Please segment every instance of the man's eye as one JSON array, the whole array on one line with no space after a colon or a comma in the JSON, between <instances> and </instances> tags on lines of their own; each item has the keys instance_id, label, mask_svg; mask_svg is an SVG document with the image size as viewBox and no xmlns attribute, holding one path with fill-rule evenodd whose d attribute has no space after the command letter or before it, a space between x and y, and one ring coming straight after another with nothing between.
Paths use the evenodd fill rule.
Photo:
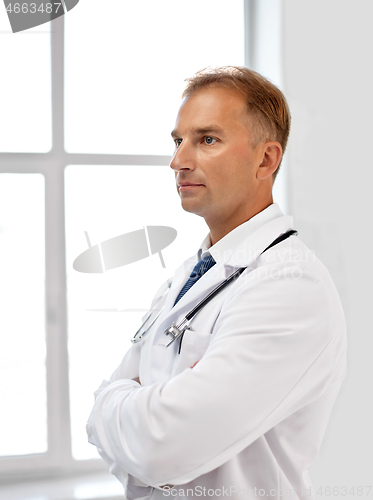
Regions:
<instances>
[{"instance_id":1,"label":"man's eye","mask_svg":"<svg viewBox=\"0 0 373 500\"><path fill-rule=\"evenodd\" d=\"M178 148L180 145L182 141L182 139L176 139L174 140L176 148Z\"/></svg>"},{"instance_id":2,"label":"man's eye","mask_svg":"<svg viewBox=\"0 0 373 500\"><path fill-rule=\"evenodd\" d=\"M204 142L209 145L214 144L216 141L217 140L209 136L205 136L207 137L204 137Z\"/></svg>"}]
</instances>

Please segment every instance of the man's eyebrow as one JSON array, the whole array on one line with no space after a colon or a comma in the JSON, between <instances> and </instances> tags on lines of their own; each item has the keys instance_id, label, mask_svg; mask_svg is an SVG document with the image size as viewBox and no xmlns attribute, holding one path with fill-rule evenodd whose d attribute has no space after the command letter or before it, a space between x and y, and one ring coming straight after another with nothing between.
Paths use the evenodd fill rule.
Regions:
<instances>
[{"instance_id":1,"label":"man's eyebrow","mask_svg":"<svg viewBox=\"0 0 373 500\"><path fill-rule=\"evenodd\" d=\"M193 133L194 133L197 135L203 135L211 133L222 134L224 134L224 132L222 128L218 126L213 125L211 126L206 127L202 128L199 128L193 129Z\"/></svg>"},{"instance_id":2,"label":"man's eyebrow","mask_svg":"<svg viewBox=\"0 0 373 500\"><path fill-rule=\"evenodd\" d=\"M224 134L224 132L222 128L218 126L213 125L208 127L200 128L196 128L192 129L192 133L196 135L204 135L212 133L214 133L222 135ZM171 135L173 138L180 137L180 135L176 129L171 132Z\"/></svg>"}]
</instances>

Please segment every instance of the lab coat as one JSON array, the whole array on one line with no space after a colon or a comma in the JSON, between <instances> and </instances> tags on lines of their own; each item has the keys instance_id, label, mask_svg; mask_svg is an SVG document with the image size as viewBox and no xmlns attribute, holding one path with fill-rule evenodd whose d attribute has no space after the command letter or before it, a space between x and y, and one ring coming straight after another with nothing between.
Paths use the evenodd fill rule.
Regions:
<instances>
[{"instance_id":1,"label":"lab coat","mask_svg":"<svg viewBox=\"0 0 373 500\"><path fill-rule=\"evenodd\" d=\"M346 371L346 339L344 315L336 289L326 268L297 236L292 236L261 255L264 249L281 234L293 228L292 217L284 216L275 203L226 236L232 243L235 232L240 235L240 244L225 245L224 251L211 253L217 262L173 307L174 301L201 255L202 249L177 269L170 288L166 282L156 294L152 306L164 310L141 342L133 345L109 381L104 381L96 392L96 400L87 425L88 441L95 445L111 471L124 485L126 498L151 499L208 497L240 499L251 496L266 496L272 498L316 498L308 471L318 453L331 411ZM173 322L177 322L213 289L236 270L248 266L239 278L229 285L197 314L184 334L180 353L178 340L166 348L167 340L163 333ZM132 379L140 376L141 385Z\"/></svg>"}]
</instances>

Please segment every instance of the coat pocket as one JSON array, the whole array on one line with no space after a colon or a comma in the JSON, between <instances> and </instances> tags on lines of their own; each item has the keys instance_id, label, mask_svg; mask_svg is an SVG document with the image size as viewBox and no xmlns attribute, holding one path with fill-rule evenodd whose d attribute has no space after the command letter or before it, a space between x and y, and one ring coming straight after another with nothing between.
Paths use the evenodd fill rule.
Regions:
<instances>
[{"instance_id":1,"label":"coat pocket","mask_svg":"<svg viewBox=\"0 0 373 500\"><path fill-rule=\"evenodd\" d=\"M191 367L197 362L201 360L206 351L211 340L211 333L203 333L192 329L185 331L183 337L181 345L180 354L177 354L177 359L174 366L173 375L174 376Z\"/></svg>"}]
</instances>

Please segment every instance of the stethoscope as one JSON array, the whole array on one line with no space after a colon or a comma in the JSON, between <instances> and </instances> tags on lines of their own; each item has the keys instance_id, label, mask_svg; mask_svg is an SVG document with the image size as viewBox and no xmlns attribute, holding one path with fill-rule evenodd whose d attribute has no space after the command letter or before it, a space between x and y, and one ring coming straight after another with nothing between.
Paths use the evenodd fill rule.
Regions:
<instances>
[{"instance_id":1,"label":"stethoscope","mask_svg":"<svg viewBox=\"0 0 373 500\"><path fill-rule=\"evenodd\" d=\"M168 339L167 347L173 343L176 339L181 338L181 341L184 333L189 327L192 320L201 309L228 285L239 277L247 267L247 266L238 269L221 283L213 290L188 313L184 317L179 323L174 323L163 332ZM165 305L158 313L151 323L148 326L145 331L140 334L141 331L148 321L153 313L154 309L150 311L142 324L133 337L131 341L135 343L141 340L158 318L164 309ZM275 245L293 235L297 235L298 234L296 230L291 230L285 233L284 233L277 238L267 247L262 251L260 255L262 254ZM171 282L168 282L168 289L171 286ZM179 353L181 348L181 342L180 340ZM161 300L161 296L157 303Z\"/></svg>"},{"instance_id":2,"label":"stethoscope","mask_svg":"<svg viewBox=\"0 0 373 500\"><path fill-rule=\"evenodd\" d=\"M150 310L141 326L140 327L136 332L132 338L131 341L132 343L136 343L142 340L143 337L153 325L163 311L165 307L166 306L163 306L153 320L144 331L140 334L141 331L148 321L152 315L155 309L156 305L160 302L164 295L163 293L154 306L153 309ZM167 285L167 289L171 288L172 280L168 280Z\"/></svg>"}]
</instances>

